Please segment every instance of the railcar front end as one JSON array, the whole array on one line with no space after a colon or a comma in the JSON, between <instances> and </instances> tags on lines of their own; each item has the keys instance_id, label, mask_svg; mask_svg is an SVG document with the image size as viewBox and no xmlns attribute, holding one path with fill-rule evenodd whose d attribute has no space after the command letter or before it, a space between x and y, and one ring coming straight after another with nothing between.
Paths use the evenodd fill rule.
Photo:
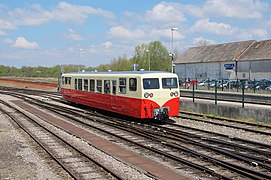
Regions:
<instances>
[{"instance_id":1,"label":"railcar front end","mask_svg":"<svg viewBox=\"0 0 271 180\"><path fill-rule=\"evenodd\" d=\"M179 107L179 93L178 80L176 76L172 76L172 74L166 76L166 74L163 74L163 75L155 77L143 78L143 98L142 96L144 109L142 112L146 113L145 118L151 118L163 121L163 120L167 120L170 116L176 116L178 115Z\"/></svg>"}]
</instances>

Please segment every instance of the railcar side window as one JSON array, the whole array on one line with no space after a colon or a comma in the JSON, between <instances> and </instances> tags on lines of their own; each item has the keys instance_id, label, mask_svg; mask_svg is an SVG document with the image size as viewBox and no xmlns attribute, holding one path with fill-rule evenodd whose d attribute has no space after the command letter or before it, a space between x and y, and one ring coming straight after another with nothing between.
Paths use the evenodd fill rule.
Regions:
<instances>
[{"instance_id":1,"label":"railcar side window","mask_svg":"<svg viewBox=\"0 0 271 180\"><path fill-rule=\"evenodd\" d=\"M104 93L106 94L110 94L110 80L104 80Z\"/></svg>"},{"instance_id":2,"label":"railcar side window","mask_svg":"<svg viewBox=\"0 0 271 180\"><path fill-rule=\"evenodd\" d=\"M88 91L88 79L84 79L84 90L87 91Z\"/></svg>"},{"instance_id":3,"label":"railcar side window","mask_svg":"<svg viewBox=\"0 0 271 180\"><path fill-rule=\"evenodd\" d=\"M97 80L96 92L98 93L102 93L102 80Z\"/></svg>"},{"instance_id":4,"label":"railcar side window","mask_svg":"<svg viewBox=\"0 0 271 180\"><path fill-rule=\"evenodd\" d=\"M116 93L116 80L112 80L112 91L115 96Z\"/></svg>"},{"instance_id":5,"label":"railcar side window","mask_svg":"<svg viewBox=\"0 0 271 180\"><path fill-rule=\"evenodd\" d=\"M77 79L75 79L74 88L76 91L77 89Z\"/></svg>"},{"instance_id":6,"label":"railcar side window","mask_svg":"<svg viewBox=\"0 0 271 180\"><path fill-rule=\"evenodd\" d=\"M65 77L62 76L62 84L65 84L65 79L64 81Z\"/></svg>"},{"instance_id":7,"label":"railcar side window","mask_svg":"<svg viewBox=\"0 0 271 180\"><path fill-rule=\"evenodd\" d=\"M71 77L65 77L65 82L63 82L63 84L70 85L71 79Z\"/></svg>"},{"instance_id":8,"label":"railcar side window","mask_svg":"<svg viewBox=\"0 0 271 180\"><path fill-rule=\"evenodd\" d=\"M126 94L126 78L119 78L119 93L124 94Z\"/></svg>"},{"instance_id":9,"label":"railcar side window","mask_svg":"<svg viewBox=\"0 0 271 180\"><path fill-rule=\"evenodd\" d=\"M158 89L160 88L159 83L159 79L157 78L144 78L143 81L143 88L146 89Z\"/></svg>"},{"instance_id":10,"label":"railcar side window","mask_svg":"<svg viewBox=\"0 0 271 180\"><path fill-rule=\"evenodd\" d=\"M95 91L95 80L94 79L90 79L90 91L93 92Z\"/></svg>"},{"instance_id":11,"label":"railcar side window","mask_svg":"<svg viewBox=\"0 0 271 180\"><path fill-rule=\"evenodd\" d=\"M130 78L129 81L129 91L136 91L137 89L137 79L135 78Z\"/></svg>"},{"instance_id":12,"label":"railcar side window","mask_svg":"<svg viewBox=\"0 0 271 180\"><path fill-rule=\"evenodd\" d=\"M78 90L82 90L82 79L78 79Z\"/></svg>"},{"instance_id":13,"label":"railcar side window","mask_svg":"<svg viewBox=\"0 0 271 180\"><path fill-rule=\"evenodd\" d=\"M178 87L177 82L177 78L162 78L162 86L164 89L169 88L177 88Z\"/></svg>"}]
</instances>

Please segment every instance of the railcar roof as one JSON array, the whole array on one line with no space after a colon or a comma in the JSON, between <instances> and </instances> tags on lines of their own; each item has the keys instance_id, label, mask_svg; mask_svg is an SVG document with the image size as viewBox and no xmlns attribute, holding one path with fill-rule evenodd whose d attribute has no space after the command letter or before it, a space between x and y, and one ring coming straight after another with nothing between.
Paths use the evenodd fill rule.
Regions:
<instances>
[{"instance_id":1,"label":"railcar roof","mask_svg":"<svg viewBox=\"0 0 271 180\"><path fill-rule=\"evenodd\" d=\"M129 75L136 74L140 75L147 74L153 74L162 73L171 74L173 73L162 71L119 71L103 72L93 72L88 71L84 72L74 72L62 73L65 75L86 75L90 74L88 75L95 74L105 74L109 75L120 74L125 74Z\"/></svg>"}]
</instances>

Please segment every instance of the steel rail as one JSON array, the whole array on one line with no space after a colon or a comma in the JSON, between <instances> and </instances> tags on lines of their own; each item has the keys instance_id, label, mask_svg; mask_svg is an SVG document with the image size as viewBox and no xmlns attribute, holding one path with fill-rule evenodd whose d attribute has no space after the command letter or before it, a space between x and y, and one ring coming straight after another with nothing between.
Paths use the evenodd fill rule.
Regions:
<instances>
[{"instance_id":1,"label":"steel rail","mask_svg":"<svg viewBox=\"0 0 271 180\"><path fill-rule=\"evenodd\" d=\"M14 107L7 103L1 100L0 99L0 103L2 103L4 102L6 106L10 106L9 107L14 109L36 124L52 134L59 139L64 143L69 146L73 148L75 151L79 153L84 157L88 159L92 162L106 171L106 172L111 174L112 176L113 177L120 180L123 180L123 178L117 174L115 173L110 169L104 166L100 163L95 160L88 155L78 149L78 148L71 144L67 142L62 138L60 137L55 133L51 131L51 130L40 124L34 120L29 116L23 112ZM72 173L68 168L51 153L50 150L49 150L38 141L35 137L31 135L31 133L30 132L30 136L35 138L35 142L37 140L38 144L45 148L46 152L50 153L50 155L52 154L52 155L57 162L60 163L61 167L63 166L66 171L70 174L71 173L73 178L77 179L81 179L81 177L76 175L76 173Z\"/></svg>"},{"instance_id":2,"label":"steel rail","mask_svg":"<svg viewBox=\"0 0 271 180\"><path fill-rule=\"evenodd\" d=\"M93 126L83 122L80 122L86 125L99 130L103 132L119 138L142 147L151 151L153 151L160 154L162 153L163 156L176 160L179 162L184 163L191 166L191 162L184 161L184 159L180 160L180 158L177 158L172 155L167 153L161 152L160 151L149 147L136 142L130 140L121 136L119 136L115 134L99 128ZM239 167L239 169L236 167L231 167L236 165L229 166L231 165L221 162L220 166L221 165L226 168L228 168L240 174L245 175L254 179L262 179L258 177L259 176L261 176L265 177L266 175L261 173L256 172L255 173L256 174L258 173L258 176L253 175L251 172L253 173L255 172L242 167ZM126 130L127 132L127 128L123 127L118 127L120 126L113 123L110 123L110 126L114 126L119 129ZM74 119L76 121L78 121L78 119L66 114L62 114L62 112L55 111L57 112L55 113L60 113L66 117ZM217 176L221 176L220 178L228 178L222 176L218 174L215 175L215 172L204 170L205 171L213 175ZM133 132L136 133L141 136L142 136L142 132ZM149 134L144 138L150 138L151 135ZM156 136L153 140L157 139L157 137ZM196 168L195 167L195 165L192 165L192 167ZM199 168L198 166L196 163L196 167ZM83 115L77 114L78 115L82 116ZM84 116L84 117L89 119L89 118ZM214 163L216 161L214 160L213 160ZM215 160L217 161L219 161L220 160ZM241 169L243 170L240 170ZM246 171L248 172L245 172Z\"/></svg>"},{"instance_id":3,"label":"steel rail","mask_svg":"<svg viewBox=\"0 0 271 180\"><path fill-rule=\"evenodd\" d=\"M180 111L181 114L193 115L194 116L201 117L205 117L216 120L222 121L226 121L236 123L249 125L262 128L271 129L271 126L260 124L249 122L242 121L240 120L236 120L228 118L220 117L216 117L209 115L201 114L193 112L184 111Z\"/></svg>"},{"instance_id":4,"label":"steel rail","mask_svg":"<svg viewBox=\"0 0 271 180\"><path fill-rule=\"evenodd\" d=\"M258 178L252 175L251 177L256 178ZM249 177L250 177L250 175L246 175ZM114 135L113 133L112 135ZM134 143L133 141L132 143ZM95 126L95 128L96 128L96 127ZM107 133L108 133L108 132L107 131ZM127 140L127 139L126 138L126 140Z\"/></svg>"},{"instance_id":5,"label":"steel rail","mask_svg":"<svg viewBox=\"0 0 271 180\"><path fill-rule=\"evenodd\" d=\"M203 122L216 125L222 126L229 127L237 129L239 129L255 133L263 134L266 135L271 136L271 132L261 131L253 129L241 127L233 125L226 124L218 122L214 122L202 119L195 118L190 116L180 115L177 116L177 117L185 119L188 119L196 121Z\"/></svg>"},{"instance_id":6,"label":"steel rail","mask_svg":"<svg viewBox=\"0 0 271 180\"><path fill-rule=\"evenodd\" d=\"M37 138L33 136L27 128L20 123L17 119L12 116L7 112L4 110L0 108L0 111L6 115L11 119L25 132L41 147L46 151L48 155L56 161L70 176L75 179L80 179L80 178L77 174L70 171L69 168L64 165L54 154L49 151L49 149L44 146ZM1 103L14 109L14 108L5 102L1 100L0 99L0 103Z\"/></svg>"}]
</instances>

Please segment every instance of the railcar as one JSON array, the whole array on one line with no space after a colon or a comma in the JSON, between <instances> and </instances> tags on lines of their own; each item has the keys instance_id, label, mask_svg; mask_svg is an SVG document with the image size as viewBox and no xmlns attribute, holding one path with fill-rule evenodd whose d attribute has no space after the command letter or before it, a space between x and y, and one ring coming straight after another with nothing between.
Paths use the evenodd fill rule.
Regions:
<instances>
[{"instance_id":1,"label":"railcar","mask_svg":"<svg viewBox=\"0 0 271 180\"><path fill-rule=\"evenodd\" d=\"M173 73L157 71L133 71L129 72L86 72L64 73L61 78L61 93L64 100L112 112L142 119L154 119L163 121L167 120L170 116L177 116L179 109L179 87L177 75Z\"/></svg>"}]
</instances>

